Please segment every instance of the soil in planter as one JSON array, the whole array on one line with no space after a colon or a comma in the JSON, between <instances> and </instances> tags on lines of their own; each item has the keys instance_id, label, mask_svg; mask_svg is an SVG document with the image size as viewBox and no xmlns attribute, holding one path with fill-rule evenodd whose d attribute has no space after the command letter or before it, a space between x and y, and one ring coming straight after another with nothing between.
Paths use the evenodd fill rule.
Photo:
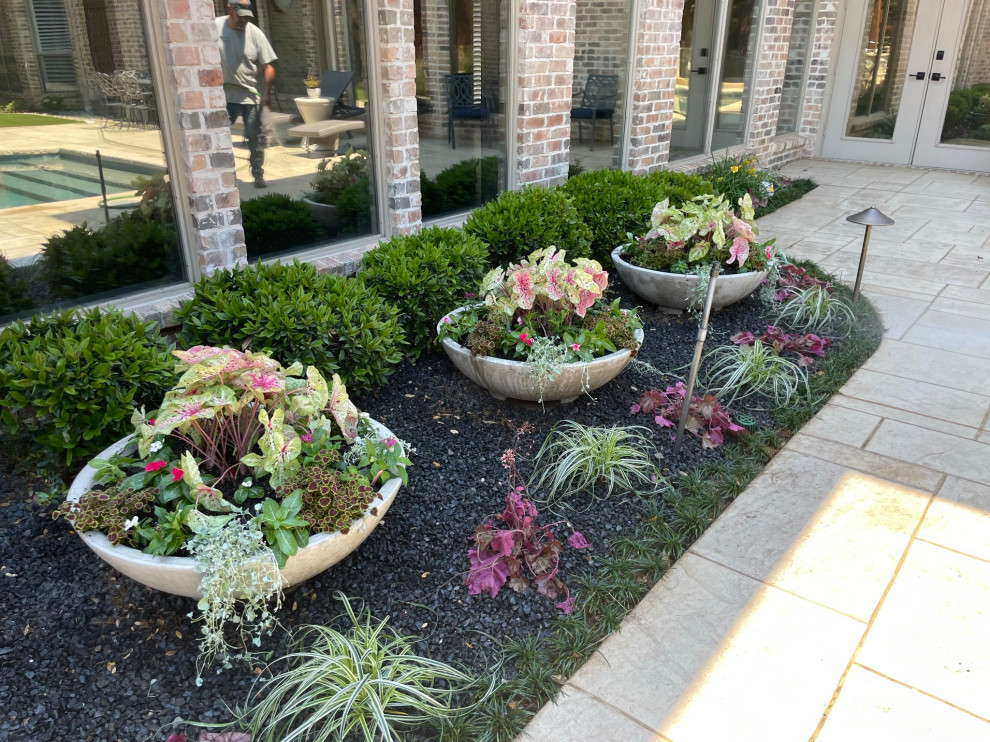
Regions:
<instances>
[{"instance_id":1,"label":"soil in planter","mask_svg":"<svg viewBox=\"0 0 990 742\"><path fill-rule=\"evenodd\" d=\"M508 487L500 459L521 424L529 421L535 430L520 442L520 454L533 454L555 423L569 418L588 425L640 424L651 428L669 474L722 458L722 448L703 452L698 439L688 437L676 461L671 455L671 433L628 411L645 389L665 387L686 376L698 330L692 316L671 317L653 309L642 309L646 340L635 362L612 382L566 406L513 405L499 402L457 372L441 351L399 368L384 388L354 399L355 403L416 448L407 486L402 488L384 520L350 557L288 595L279 618L288 629L307 623L329 624L341 612L335 591L361 599L376 617L389 617L396 628L421 637L420 652L479 671L492 663L500 641L548 630L559 613L553 602L531 588L523 594L504 589L497 598L470 596L462 583L471 533L486 515L501 512ZM155 730L179 717L208 721L229 719L223 705L243 702L255 674L244 665L219 675L205 674L203 688L194 687L198 627L185 614L195 611L195 601L152 591L115 572L91 552L61 519L55 522L30 501L31 481L12 473L13 461L0 459L0 572L3 590L0 653L5 671L0 678L0 740L164 740ZM635 532L642 506L633 498L617 498L565 516L592 544L592 550L564 549L561 578L574 590L574 574L598 563L614 538ZM756 298L748 298L714 315L707 348L713 348L741 329L760 333L768 322ZM767 421L760 399L736 410ZM279 653L285 650L282 635L267 638L263 647ZM636 306L632 297L616 282L625 307ZM563 541L572 530L563 523L552 530ZM540 523L551 523L560 518L541 510Z\"/></svg>"}]
</instances>

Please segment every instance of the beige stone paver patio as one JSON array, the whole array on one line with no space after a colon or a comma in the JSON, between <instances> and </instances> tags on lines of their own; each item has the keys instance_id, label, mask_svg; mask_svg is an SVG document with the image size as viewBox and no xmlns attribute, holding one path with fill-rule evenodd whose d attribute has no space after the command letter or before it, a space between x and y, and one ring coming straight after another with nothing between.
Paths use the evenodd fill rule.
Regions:
<instances>
[{"instance_id":1,"label":"beige stone paver patio","mask_svg":"<svg viewBox=\"0 0 990 742\"><path fill-rule=\"evenodd\" d=\"M889 328L880 349L689 550L582 669L564 685L560 699L541 710L519 740L624 742L829 741L885 740L990 742L990 458L990 175L817 161L800 161L784 169L794 177L812 177L824 186L760 222L764 235L778 236L787 253L810 258L853 282L863 233L843 217L874 204L898 222L892 228L876 228L862 286Z\"/></svg>"}]
</instances>

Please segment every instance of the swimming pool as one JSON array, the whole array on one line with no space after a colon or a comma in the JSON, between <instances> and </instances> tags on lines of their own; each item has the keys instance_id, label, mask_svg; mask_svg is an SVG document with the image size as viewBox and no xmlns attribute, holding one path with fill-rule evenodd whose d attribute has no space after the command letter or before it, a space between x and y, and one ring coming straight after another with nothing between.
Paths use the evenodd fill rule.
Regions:
<instances>
[{"instance_id":1,"label":"swimming pool","mask_svg":"<svg viewBox=\"0 0 990 742\"><path fill-rule=\"evenodd\" d=\"M99 175L95 155L64 151L56 153L0 156L0 209L34 204L49 203L101 195ZM108 195L134 191L132 184L135 177L150 175L165 169L103 156L103 171Z\"/></svg>"}]
</instances>

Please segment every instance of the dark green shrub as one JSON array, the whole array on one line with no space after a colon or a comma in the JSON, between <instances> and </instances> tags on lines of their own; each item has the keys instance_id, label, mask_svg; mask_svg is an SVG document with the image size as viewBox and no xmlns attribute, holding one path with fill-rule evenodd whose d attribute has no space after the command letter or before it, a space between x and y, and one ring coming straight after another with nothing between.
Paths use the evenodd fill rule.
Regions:
<instances>
[{"instance_id":1,"label":"dark green shrub","mask_svg":"<svg viewBox=\"0 0 990 742\"><path fill-rule=\"evenodd\" d=\"M424 218L444 213L463 210L483 204L494 198L498 192L499 164L498 157L492 156L486 158L465 160L449 167L439 173L434 181L425 172L421 174L422 212Z\"/></svg>"},{"instance_id":2,"label":"dark green shrub","mask_svg":"<svg viewBox=\"0 0 990 742\"><path fill-rule=\"evenodd\" d=\"M246 200L241 203L242 223L244 231L248 258L252 260L262 255L311 244L318 241L324 236L323 231L305 204L282 194L271 194Z\"/></svg>"},{"instance_id":3,"label":"dark green shrub","mask_svg":"<svg viewBox=\"0 0 990 742\"><path fill-rule=\"evenodd\" d=\"M613 249L627 241L626 233L643 234L648 228L652 212L657 202L668 196L672 204L678 206L697 195L711 192L711 186L699 177L668 171L663 171L644 176L613 170L596 170L582 173L571 178L560 188L571 197L581 217L590 228L592 235L591 256L605 267L613 265L610 256Z\"/></svg>"},{"instance_id":4,"label":"dark green shrub","mask_svg":"<svg viewBox=\"0 0 990 742\"><path fill-rule=\"evenodd\" d=\"M138 213L116 217L106 227L94 232L85 223L50 238L43 247L40 261L40 269L55 299L73 299L138 285L163 283L180 276L177 236L173 228L157 220L147 220Z\"/></svg>"},{"instance_id":5,"label":"dark green shrub","mask_svg":"<svg viewBox=\"0 0 990 742\"><path fill-rule=\"evenodd\" d=\"M371 219L371 208L370 185L369 179L365 176L361 178L355 183L343 189L337 197L336 205L338 209L338 228L341 235L357 235L368 234L372 232Z\"/></svg>"},{"instance_id":6,"label":"dark green shrub","mask_svg":"<svg viewBox=\"0 0 990 742\"><path fill-rule=\"evenodd\" d=\"M566 251L568 260L590 257L591 230L581 221L579 213L568 195L561 190L530 186L520 190L503 192L496 199L473 211L464 224L464 231L479 238L488 246L490 265L497 266L515 262L535 251L552 245Z\"/></svg>"},{"instance_id":7,"label":"dark green shrub","mask_svg":"<svg viewBox=\"0 0 990 742\"><path fill-rule=\"evenodd\" d=\"M0 254L0 317L31 309L33 304L24 280L20 272L10 264L4 257Z\"/></svg>"},{"instance_id":8,"label":"dark green shrub","mask_svg":"<svg viewBox=\"0 0 990 742\"><path fill-rule=\"evenodd\" d=\"M286 365L296 361L317 367L327 378L338 372L350 391L359 392L382 383L401 359L405 338L398 320L398 310L384 302L360 280L325 274L319 276L313 266L295 261L291 264L255 265L230 271L219 271L194 285L194 298L181 303L174 314L183 325L179 342L186 347L199 344L230 347L265 352Z\"/></svg>"},{"instance_id":9,"label":"dark green shrub","mask_svg":"<svg viewBox=\"0 0 990 742\"><path fill-rule=\"evenodd\" d=\"M171 345L160 337L153 322L144 322L134 315L112 310L93 309L77 314L71 310L36 316L26 321L13 323L0 333L0 425L7 436L31 438L33 452L41 461L69 466L76 460L90 457L132 430L129 419L135 406L156 407L175 379Z\"/></svg>"},{"instance_id":10,"label":"dark green shrub","mask_svg":"<svg viewBox=\"0 0 990 742\"><path fill-rule=\"evenodd\" d=\"M437 322L444 314L465 303L465 292L476 293L487 268L488 252L481 241L459 229L432 227L410 236L396 236L365 254L360 276L384 298L399 308L406 337L410 344L409 354L413 359L436 345L435 327Z\"/></svg>"}]
</instances>

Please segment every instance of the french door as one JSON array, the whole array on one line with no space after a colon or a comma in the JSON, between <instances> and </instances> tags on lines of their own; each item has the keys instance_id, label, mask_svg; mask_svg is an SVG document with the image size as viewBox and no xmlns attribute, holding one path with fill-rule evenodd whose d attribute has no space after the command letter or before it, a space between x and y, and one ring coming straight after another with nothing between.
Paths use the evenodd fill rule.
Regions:
<instances>
[{"instance_id":1,"label":"french door","mask_svg":"<svg viewBox=\"0 0 990 742\"><path fill-rule=\"evenodd\" d=\"M837 57L840 61L827 120L822 152L824 157L990 172L990 27L990 0L855 0L848 5ZM843 68L841 60L856 60L855 64Z\"/></svg>"}]
</instances>

